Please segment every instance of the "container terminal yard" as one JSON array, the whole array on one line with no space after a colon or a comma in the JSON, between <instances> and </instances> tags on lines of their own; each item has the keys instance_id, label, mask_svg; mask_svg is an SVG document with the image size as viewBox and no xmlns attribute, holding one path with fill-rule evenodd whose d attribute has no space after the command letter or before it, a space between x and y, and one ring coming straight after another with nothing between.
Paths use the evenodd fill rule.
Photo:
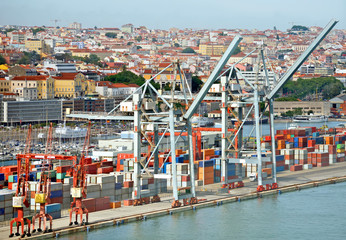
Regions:
<instances>
[{"instance_id":1,"label":"container terminal yard","mask_svg":"<svg viewBox=\"0 0 346 240\"><path fill-rule=\"evenodd\" d=\"M160 73L153 77L106 115L69 114L67 118L76 121L90 120L86 129L75 133L80 141L79 152L67 154L56 151L52 124L47 130L44 150L38 151L32 148L32 127L28 126L25 143L20 154L16 154L16 164L0 167L0 183L3 188L0 192L0 220L2 224L0 238L46 238L99 227L120 224L124 222L210 205L256 197L337 182L345 181L345 151L346 129L341 127L321 130L313 127L274 130L273 99L278 92L336 24L332 19L301 56L280 79L270 82L268 76L265 81L252 83L244 77L245 86L240 84L236 73L241 73L234 65L226 66L227 61L242 39L241 35L235 37L198 94L193 96L177 61L167 67L174 68L179 80L174 82L170 95L163 95L150 84ZM131 122L132 131L121 131L119 140L99 140L98 147L116 149L116 151L101 151L91 146L92 122L98 120ZM221 110L221 127L203 125L191 120L196 117L198 107L202 101L219 102ZM259 102L265 102L269 112L270 135L261 135L262 115ZM249 118L253 118L253 138L244 138L244 124ZM260 67L267 69L264 46L257 48ZM237 120L234 124L229 121L229 117ZM66 132L58 131L61 138Z\"/></svg>"}]
</instances>

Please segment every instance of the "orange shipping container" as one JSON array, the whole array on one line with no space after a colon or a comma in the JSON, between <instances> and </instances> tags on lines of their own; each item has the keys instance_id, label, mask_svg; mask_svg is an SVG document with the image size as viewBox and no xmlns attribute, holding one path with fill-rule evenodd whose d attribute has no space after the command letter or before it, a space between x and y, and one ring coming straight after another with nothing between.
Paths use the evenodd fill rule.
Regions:
<instances>
[{"instance_id":1,"label":"orange shipping container","mask_svg":"<svg viewBox=\"0 0 346 240\"><path fill-rule=\"evenodd\" d=\"M120 201L116 201L114 202L110 202L110 208L112 208L112 209L121 207L121 202Z\"/></svg>"}]
</instances>

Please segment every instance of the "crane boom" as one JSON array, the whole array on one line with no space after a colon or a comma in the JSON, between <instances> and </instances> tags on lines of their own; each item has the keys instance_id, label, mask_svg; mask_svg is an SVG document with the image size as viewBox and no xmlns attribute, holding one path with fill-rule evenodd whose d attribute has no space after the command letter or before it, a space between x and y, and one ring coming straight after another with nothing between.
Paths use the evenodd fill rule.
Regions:
<instances>
[{"instance_id":1,"label":"crane boom","mask_svg":"<svg viewBox=\"0 0 346 240\"><path fill-rule=\"evenodd\" d=\"M318 36L310 45L298 59L289 69L282 77L278 82L277 84L267 96L268 99L272 99L275 95L280 89L293 75L309 56L332 29L338 22L337 20L332 19L326 26Z\"/></svg>"},{"instance_id":2,"label":"crane boom","mask_svg":"<svg viewBox=\"0 0 346 240\"><path fill-rule=\"evenodd\" d=\"M215 81L219 75L220 72L223 68L229 59L232 54L235 50L239 43L242 39L242 37L238 36L236 36L233 40L220 60L207 80L198 94L195 100L194 100L184 116L185 120L191 118L194 113L196 112L197 108L200 104L208 92L210 88Z\"/></svg>"}]
</instances>

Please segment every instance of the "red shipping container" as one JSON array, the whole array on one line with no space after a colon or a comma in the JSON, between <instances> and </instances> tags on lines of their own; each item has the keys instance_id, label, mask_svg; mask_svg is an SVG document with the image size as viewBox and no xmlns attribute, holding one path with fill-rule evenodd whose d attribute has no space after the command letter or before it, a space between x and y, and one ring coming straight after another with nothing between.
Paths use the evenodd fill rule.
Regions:
<instances>
[{"instance_id":1,"label":"red shipping container","mask_svg":"<svg viewBox=\"0 0 346 240\"><path fill-rule=\"evenodd\" d=\"M125 188L128 188L133 187L133 181L125 181L123 184Z\"/></svg>"},{"instance_id":2,"label":"red shipping container","mask_svg":"<svg viewBox=\"0 0 346 240\"><path fill-rule=\"evenodd\" d=\"M54 203L61 203L62 205L63 201L63 197L58 197L54 198L49 199L51 200L51 204Z\"/></svg>"},{"instance_id":3,"label":"red shipping container","mask_svg":"<svg viewBox=\"0 0 346 240\"><path fill-rule=\"evenodd\" d=\"M97 172L98 174L107 173L113 172L114 168L113 170L113 166L110 166L106 167L102 167L97 169Z\"/></svg>"},{"instance_id":4,"label":"red shipping container","mask_svg":"<svg viewBox=\"0 0 346 240\"><path fill-rule=\"evenodd\" d=\"M154 184L154 178L148 178L148 184Z\"/></svg>"},{"instance_id":5,"label":"red shipping container","mask_svg":"<svg viewBox=\"0 0 346 240\"><path fill-rule=\"evenodd\" d=\"M128 199L123 201L125 207L126 206L132 206L133 204L133 200L132 199Z\"/></svg>"},{"instance_id":6,"label":"red shipping container","mask_svg":"<svg viewBox=\"0 0 346 240\"><path fill-rule=\"evenodd\" d=\"M290 171L299 171L303 169L303 166L301 165L293 165L290 167Z\"/></svg>"},{"instance_id":7,"label":"red shipping container","mask_svg":"<svg viewBox=\"0 0 346 240\"><path fill-rule=\"evenodd\" d=\"M190 176L188 175L186 176L181 176L181 180L182 182L186 182L190 181Z\"/></svg>"},{"instance_id":8,"label":"red shipping container","mask_svg":"<svg viewBox=\"0 0 346 240\"><path fill-rule=\"evenodd\" d=\"M109 166L107 167L112 166L113 168L113 161L109 161L105 160L101 162L101 166L104 167Z\"/></svg>"},{"instance_id":9,"label":"red shipping container","mask_svg":"<svg viewBox=\"0 0 346 240\"><path fill-rule=\"evenodd\" d=\"M67 165L65 166L57 166L56 169L57 173L66 173L71 167L71 165Z\"/></svg>"},{"instance_id":10,"label":"red shipping container","mask_svg":"<svg viewBox=\"0 0 346 240\"><path fill-rule=\"evenodd\" d=\"M86 198L88 199L83 199L82 201L82 205L87 208L89 212L95 212L96 210L96 202L95 198Z\"/></svg>"}]
</instances>

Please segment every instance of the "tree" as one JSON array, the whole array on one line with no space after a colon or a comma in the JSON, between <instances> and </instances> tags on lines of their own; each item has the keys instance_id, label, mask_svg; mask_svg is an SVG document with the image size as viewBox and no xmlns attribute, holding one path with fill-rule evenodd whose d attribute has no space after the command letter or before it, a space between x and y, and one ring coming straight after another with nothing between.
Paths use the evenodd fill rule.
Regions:
<instances>
[{"instance_id":1,"label":"tree","mask_svg":"<svg viewBox=\"0 0 346 240\"><path fill-rule=\"evenodd\" d=\"M294 97L283 97L275 99L275 101L298 101L298 99Z\"/></svg>"},{"instance_id":2,"label":"tree","mask_svg":"<svg viewBox=\"0 0 346 240\"><path fill-rule=\"evenodd\" d=\"M20 59L19 59L17 63L20 64L34 64L38 63L41 59L41 56L35 51L31 51L33 52L24 52L24 56Z\"/></svg>"},{"instance_id":3,"label":"tree","mask_svg":"<svg viewBox=\"0 0 346 240\"><path fill-rule=\"evenodd\" d=\"M166 85L165 83L164 90L165 91L170 91L171 89L170 85L168 82Z\"/></svg>"},{"instance_id":4,"label":"tree","mask_svg":"<svg viewBox=\"0 0 346 240\"><path fill-rule=\"evenodd\" d=\"M241 52L241 50L239 46L237 46L232 55L232 56L237 54Z\"/></svg>"},{"instance_id":5,"label":"tree","mask_svg":"<svg viewBox=\"0 0 346 240\"><path fill-rule=\"evenodd\" d=\"M112 32L109 32L105 34L106 37L111 38L116 38L117 36L117 34Z\"/></svg>"},{"instance_id":6,"label":"tree","mask_svg":"<svg viewBox=\"0 0 346 240\"><path fill-rule=\"evenodd\" d=\"M129 46L133 44L135 42L130 42L132 41L128 42L127 43L128 47Z\"/></svg>"},{"instance_id":7,"label":"tree","mask_svg":"<svg viewBox=\"0 0 346 240\"><path fill-rule=\"evenodd\" d=\"M106 81L110 81L114 83L135 84L140 85L144 84L145 80L142 76L138 76L130 71L127 71L126 68L123 71L117 74L105 77L104 80Z\"/></svg>"},{"instance_id":8,"label":"tree","mask_svg":"<svg viewBox=\"0 0 346 240\"><path fill-rule=\"evenodd\" d=\"M156 38L152 38L152 42L157 42L157 39Z\"/></svg>"},{"instance_id":9,"label":"tree","mask_svg":"<svg viewBox=\"0 0 346 240\"><path fill-rule=\"evenodd\" d=\"M309 31L309 29L307 27L299 25L294 25L293 27L292 25L291 31Z\"/></svg>"},{"instance_id":10,"label":"tree","mask_svg":"<svg viewBox=\"0 0 346 240\"><path fill-rule=\"evenodd\" d=\"M93 54L90 54L90 55L88 59L88 63L91 63L97 65L99 63L100 59L97 55Z\"/></svg>"},{"instance_id":11,"label":"tree","mask_svg":"<svg viewBox=\"0 0 346 240\"><path fill-rule=\"evenodd\" d=\"M141 46L137 46L137 49L142 49L142 47Z\"/></svg>"},{"instance_id":12,"label":"tree","mask_svg":"<svg viewBox=\"0 0 346 240\"><path fill-rule=\"evenodd\" d=\"M177 43L174 43L174 47L179 47L181 46Z\"/></svg>"},{"instance_id":13,"label":"tree","mask_svg":"<svg viewBox=\"0 0 346 240\"><path fill-rule=\"evenodd\" d=\"M41 27L37 28L31 29L33 33L33 35L35 35L39 32L45 31L45 29Z\"/></svg>"},{"instance_id":14,"label":"tree","mask_svg":"<svg viewBox=\"0 0 346 240\"><path fill-rule=\"evenodd\" d=\"M198 92L201 88L203 84L203 80L202 82L198 76L192 76L192 92Z\"/></svg>"},{"instance_id":15,"label":"tree","mask_svg":"<svg viewBox=\"0 0 346 240\"><path fill-rule=\"evenodd\" d=\"M316 94L322 95L324 99L329 99L334 97L340 93L344 88L343 84L337 79L333 77L319 77L321 78L301 79L300 78L296 81L288 81L283 87L283 94L288 97L292 97L300 99L311 99L315 98Z\"/></svg>"},{"instance_id":16,"label":"tree","mask_svg":"<svg viewBox=\"0 0 346 240\"><path fill-rule=\"evenodd\" d=\"M188 47L189 48L184 48L186 49L182 50L182 53L191 53L196 54L196 53L192 48Z\"/></svg>"},{"instance_id":17,"label":"tree","mask_svg":"<svg viewBox=\"0 0 346 240\"><path fill-rule=\"evenodd\" d=\"M139 36L134 39L138 42L142 41L142 36Z\"/></svg>"},{"instance_id":18,"label":"tree","mask_svg":"<svg viewBox=\"0 0 346 240\"><path fill-rule=\"evenodd\" d=\"M73 59L71 54L67 53L62 54L56 55L55 54L55 58L58 60L65 61L65 62L69 61Z\"/></svg>"},{"instance_id":19,"label":"tree","mask_svg":"<svg viewBox=\"0 0 346 240\"><path fill-rule=\"evenodd\" d=\"M0 54L0 66L2 64L6 64L6 61L4 57Z\"/></svg>"}]
</instances>

